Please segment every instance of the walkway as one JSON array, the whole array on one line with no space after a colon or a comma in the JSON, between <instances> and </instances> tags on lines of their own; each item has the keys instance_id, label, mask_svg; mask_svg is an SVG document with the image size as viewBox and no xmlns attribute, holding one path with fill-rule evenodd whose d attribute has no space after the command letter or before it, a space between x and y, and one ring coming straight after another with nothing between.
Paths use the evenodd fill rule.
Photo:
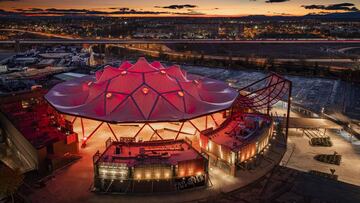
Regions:
<instances>
[{"instance_id":1,"label":"walkway","mask_svg":"<svg viewBox=\"0 0 360 203\"><path fill-rule=\"evenodd\" d=\"M258 166L254 170L239 171L239 177L235 178L226 174L217 168L210 168L210 176L213 186L205 189L199 189L190 191L186 191L179 193L150 195L134 195L130 196L122 195L100 195L90 191L93 179L92 156L99 148L102 151L105 147L103 142L96 142L92 140L88 143L86 148L81 151L83 158L74 164L54 174L54 180L49 180L46 184L45 188L35 190L30 196L30 200L34 202L50 202L54 203L61 202L143 202L151 203L166 202L182 202L200 198L205 198L215 194L219 194L223 192L228 192L244 186L258 179L266 174L276 165L280 162L286 150L283 139L278 138L271 140L271 146L264 155L263 157L259 158L257 162ZM65 195L57 195L59 194L67 194Z\"/></svg>"}]
</instances>

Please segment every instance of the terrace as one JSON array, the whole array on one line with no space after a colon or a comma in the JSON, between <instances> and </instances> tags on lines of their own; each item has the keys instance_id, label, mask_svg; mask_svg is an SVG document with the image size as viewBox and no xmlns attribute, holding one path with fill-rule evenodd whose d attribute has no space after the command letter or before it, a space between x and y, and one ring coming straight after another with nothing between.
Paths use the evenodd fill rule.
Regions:
<instances>
[{"instance_id":1,"label":"terrace","mask_svg":"<svg viewBox=\"0 0 360 203\"><path fill-rule=\"evenodd\" d=\"M6 101L2 103L0 109L12 123L31 144L37 149L44 147L50 144L61 140L65 140L68 142L75 141L77 138L77 134L72 131L72 127L70 123L63 119L62 116L52 109L46 102L41 95L34 94L33 97L28 98L24 97L16 101Z\"/></svg>"},{"instance_id":2,"label":"terrace","mask_svg":"<svg viewBox=\"0 0 360 203\"><path fill-rule=\"evenodd\" d=\"M95 174L94 183L95 190L99 192L134 193L159 192L166 192L206 186L208 174L207 167L207 159L199 153L188 143L183 140L168 140L140 142L113 142L109 139L106 143L108 145L103 155L98 152L93 156Z\"/></svg>"},{"instance_id":3,"label":"terrace","mask_svg":"<svg viewBox=\"0 0 360 203\"><path fill-rule=\"evenodd\" d=\"M124 164L129 167L147 164L157 164L176 165L183 161L192 160L196 159L203 158L201 154L196 151L190 144L182 140L163 140L161 141L133 142L114 142L105 150L103 154L99 155L96 163L106 164L107 163L117 163Z\"/></svg>"},{"instance_id":4,"label":"terrace","mask_svg":"<svg viewBox=\"0 0 360 203\"><path fill-rule=\"evenodd\" d=\"M258 138L262 134L265 128L270 127L271 119L265 115L255 114L238 114L233 116L223 123L224 124L215 130L209 129L203 132L204 135L217 144L221 145L226 147L232 151L236 152L240 150L243 146L249 143L253 140Z\"/></svg>"}]
</instances>

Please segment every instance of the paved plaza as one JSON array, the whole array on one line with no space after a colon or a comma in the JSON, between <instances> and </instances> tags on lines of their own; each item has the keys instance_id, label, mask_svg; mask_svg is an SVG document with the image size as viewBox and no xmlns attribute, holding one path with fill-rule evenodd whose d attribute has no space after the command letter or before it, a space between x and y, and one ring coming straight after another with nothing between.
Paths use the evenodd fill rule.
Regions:
<instances>
[{"instance_id":1,"label":"paved plaza","mask_svg":"<svg viewBox=\"0 0 360 203\"><path fill-rule=\"evenodd\" d=\"M331 168L336 169L335 174L338 175L338 180L352 184L360 186L360 141L353 137L352 143L350 143L349 138L343 137L339 135L338 130L329 130L325 133L327 137L328 135L333 143L333 147L314 147L309 144L309 138L305 135L303 135L302 130L290 129L290 134L288 142L288 151L284 158L282 165L298 170L306 172L310 170L315 170L327 173L330 173ZM314 156L318 154L332 154L336 152L342 156L341 163L339 166L320 162L314 159Z\"/></svg>"},{"instance_id":2,"label":"paved plaza","mask_svg":"<svg viewBox=\"0 0 360 203\"><path fill-rule=\"evenodd\" d=\"M294 169L279 166L274 169L272 173L269 174L257 181L243 188L229 192L230 193L215 194L208 198L194 200L190 203L231 203L235 202L240 203L252 203L275 202L300 202L313 203L317 202L328 203L341 202L352 203L356 203L360 201L360 195L359 193L360 187L349 184L336 181L322 177L317 176L304 172L298 171Z\"/></svg>"},{"instance_id":3,"label":"paved plaza","mask_svg":"<svg viewBox=\"0 0 360 203\"><path fill-rule=\"evenodd\" d=\"M302 129L290 129L287 150L278 139L272 141L271 147L263 157L259 157L253 170L239 170L237 178L227 175L219 169L214 167L210 168L210 186L207 188L187 191L174 194L130 195L103 195L92 192L93 186L93 170L92 157L98 150L102 153L105 149L105 140L112 135L108 132L103 134L100 133L90 139L85 148L80 150L81 159L70 165L56 172L50 177L46 179L44 187L30 190L27 196L32 202L143 202L209 202L260 202L265 199L276 200L283 202L292 202L297 201L308 202L315 201L332 202L325 194L333 192L330 196L336 200L355 200L360 199L354 191L359 191L360 181L360 151L360 141L350 137L338 130L328 130L324 136L329 136L333 143L333 147L314 147L309 144L310 138L303 133ZM311 110L318 112L323 108L333 110L337 108L339 112L343 111L345 115L354 118L358 117L360 102L360 86L344 83L336 80L288 76L288 79L292 80L294 85L293 94L293 101ZM241 87L264 77L264 73L258 72L192 67L188 66L183 68L192 73L226 81L237 87ZM313 158L318 154L331 154L335 152L343 156L339 166L322 163ZM316 177L306 172L313 170L330 173L330 169L335 169L335 173L341 182ZM278 104L271 110L278 115L282 115L286 113L284 104ZM304 116L297 112L291 112L290 116L298 118ZM347 190L346 196L334 193L342 190ZM269 173L280 161L280 165L273 172ZM316 190L306 190L306 187L316 187ZM93 125L88 125L90 129Z\"/></svg>"},{"instance_id":4,"label":"paved plaza","mask_svg":"<svg viewBox=\"0 0 360 203\"><path fill-rule=\"evenodd\" d=\"M210 168L210 178L211 182L209 187L202 189L197 189L178 193L135 195L103 195L92 192L93 174L92 155L98 150L102 151L105 150L105 141L107 137L99 135L90 139L86 148L79 150L82 158L73 164L54 173L53 177L45 182L46 186L44 188L36 189L30 192L29 199L33 202L50 202L54 203L61 202L143 202L145 201L149 203L156 202L182 202L189 201L200 198L206 198L212 195L229 192L241 187L245 186L263 176L273 169L273 167L279 163L286 150L284 146L283 137L279 136L271 141L271 146L262 156L257 159L255 169L243 170L238 171L238 177L234 177L229 175L215 167Z\"/></svg>"},{"instance_id":5,"label":"paved plaza","mask_svg":"<svg viewBox=\"0 0 360 203\"><path fill-rule=\"evenodd\" d=\"M332 79L296 76L287 76L285 77L293 82L292 96L294 104L298 104L310 110L317 112L321 112L322 108L324 108L325 112L329 114L335 115L336 119L347 120L351 119L360 120L360 85L347 83L343 81ZM227 81L231 81L235 87L243 87L264 77L267 73L256 71L234 70L193 66L184 66L182 67L190 73L198 74L217 79Z\"/></svg>"}]
</instances>

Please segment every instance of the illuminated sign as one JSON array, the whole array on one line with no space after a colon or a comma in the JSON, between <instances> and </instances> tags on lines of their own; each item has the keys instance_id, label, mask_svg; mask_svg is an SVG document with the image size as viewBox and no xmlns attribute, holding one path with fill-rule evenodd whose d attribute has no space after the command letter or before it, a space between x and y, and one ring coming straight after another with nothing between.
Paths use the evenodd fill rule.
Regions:
<instances>
[{"instance_id":1,"label":"illuminated sign","mask_svg":"<svg viewBox=\"0 0 360 203\"><path fill-rule=\"evenodd\" d=\"M206 178L204 174L200 175L194 176L192 176L181 178L179 178L175 179L175 185L177 190L181 190L193 188L195 187L204 186L206 182Z\"/></svg>"}]
</instances>

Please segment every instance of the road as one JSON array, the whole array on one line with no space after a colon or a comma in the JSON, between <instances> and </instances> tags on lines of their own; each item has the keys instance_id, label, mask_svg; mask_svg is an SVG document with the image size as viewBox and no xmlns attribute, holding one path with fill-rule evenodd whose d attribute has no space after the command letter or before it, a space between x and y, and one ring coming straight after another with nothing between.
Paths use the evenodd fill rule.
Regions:
<instances>
[{"instance_id":1,"label":"road","mask_svg":"<svg viewBox=\"0 0 360 203\"><path fill-rule=\"evenodd\" d=\"M360 47L347 47L337 50L342 53L344 53L351 50L356 49L360 49Z\"/></svg>"},{"instance_id":2,"label":"road","mask_svg":"<svg viewBox=\"0 0 360 203\"><path fill-rule=\"evenodd\" d=\"M360 60L359 59L355 60L347 58L317 58L305 59L283 58L277 58L272 60L276 63L294 62L298 62L325 63L335 63L333 62L341 63L349 63L360 62ZM213 55L190 54L186 53L187 54L180 52L168 52L166 51L162 53L167 55L174 56L183 56L183 55L200 58L206 59L217 60L229 60L230 58L229 56ZM254 58L250 58L238 56L232 56L231 59L233 61L243 61L248 60L257 63L266 63L268 60L268 58L259 58L261 57ZM138 51L149 54L155 56L159 55L160 53L159 51L133 47L125 47L121 45L115 45L113 46L117 46L125 48L131 50Z\"/></svg>"},{"instance_id":3,"label":"road","mask_svg":"<svg viewBox=\"0 0 360 203\"><path fill-rule=\"evenodd\" d=\"M232 40L210 39L169 39L165 40L157 39L98 39L100 40L92 39L81 39L68 35L63 35L17 29L0 29L0 31L20 32L24 32L43 36L59 38L60 39L36 39L6 40L0 40L0 44L13 44L17 43L22 44L111 44L115 45L126 44L311 44L315 43L330 44L360 44L360 39L340 39L336 40L318 39L300 39L286 40L272 39L250 40ZM289 62L322 62L324 63L329 62L352 63L356 61L348 58L336 59L280 59L274 59L274 62L280 63ZM230 58L226 56L203 55L205 56L198 55L195 57L202 57L206 59L225 60ZM159 52L150 50L126 47L126 48L153 54L159 54ZM268 60L265 58L255 58L253 62L260 63L264 63ZM176 56L184 55L182 53L170 52L166 52L166 54ZM237 61L245 60L245 57L232 57L232 60Z\"/></svg>"},{"instance_id":4,"label":"road","mask_svg":"<svg viewBox=\"0 0 360 203\"><path fill-rule=\"evenodd\" d=\"M39 32L26 30L18 29L0 29L0 31L18 32L33 34L42 36L58 38L63 39L70 39L72 40L77 38L67 35L53 34L49 33Z\"/></svg>"},{"instance_id":5,"label":"road","mask_svg":"<svg viewBox=\"0 0 360 203\"><path fill-rule=\"evenodd\" d=\"M77 38L73 36L69 35L64 35L47 33L43 32L32 31L20 29L0 29L0 31L18 32L22 32L50 37L60 38L58 39L36 39L8 40L4 40L0 41L0 44L12 44L18 42L22 44L146 44L150 43L159 44L220 44L242 44L263 43L278 44L297 43L301 44L318 43L360 43L360 38L350 39L338 39L334 40L322 39L269 39L247 40L238 40L216 39L110 39L106 38L102 39L85 39Z\"/></svg>"},{"instance_id":6,"label":"road","mask_svg":"<svg viewBox=\"0 0 360 203\"><path fill-rule=\"evenodd\" d=\"M157 39L98 39L100 40L92 39L36 39L32 40L28 39L22 40L4 40L0 41L0 44L13 44L17 42L17 41L21 44L254 44L258 43L259 44L263 43L270 44L310 44L317 43L330 44L334 43L341 44L355 44L360 43L360 39L344 40L275 40L271 39L255 40L231 40L209 39L169 39L165 40Z\"/></svg>"}]
</instances>

